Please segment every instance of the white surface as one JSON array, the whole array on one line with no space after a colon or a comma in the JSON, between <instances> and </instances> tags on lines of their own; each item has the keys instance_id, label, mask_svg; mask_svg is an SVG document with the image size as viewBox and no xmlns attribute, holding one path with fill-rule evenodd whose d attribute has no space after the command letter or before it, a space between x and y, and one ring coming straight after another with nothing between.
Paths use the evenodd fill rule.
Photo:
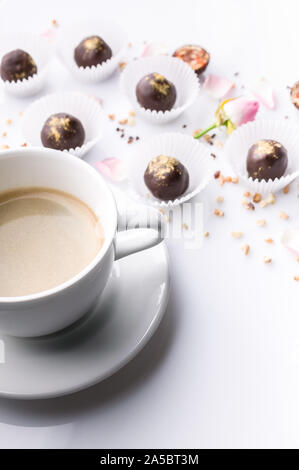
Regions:
<instances>
[{"instance_id":1,"label":"white surface","mask_svg":"<svg viewBox=\"0 0 299 470\"><path fill-rule=\"evenodd\" d=\"M168 254L164 244L131 256L124 260L115 263L104 294L94 308L78 322L65 330L43 338L30 338L24 339L0 335L0 342L4 342L7 361L1 364L0 395L11 398L27 399L55 397L68 394L85 388L99 382L113 374L136 355L149 340L157 328L165 311L169 294L169 275ZM136 269L142 273L136 282ZM127 302L127 308L125 312L123 306ZM141 307L143 315L139 315Z\"/></svg>"},{"instance_id":2,"label":"white surface","mask_svg":"<svg viewBox=\"0 0 299 470\"><path fill-rule=\"evenodd\" d=\"M215 181L196 198L204 203L205 227L211 234L200 250L185 250L183 240L169 242L173 287L167 313L153 339L131 363L116 375L92 389L66 398L28 403L5 400L0 400L0 447L117 447L206 447L299 446L299 347L298 284L291 278L299 272L299 264L278 245L278 233L285 227L298 226L298 187L294 182L289 195L279 194L277 204L249 213L240 204L244 188L237 185L226 185L221 189ZM275 85L278 98L278 110L273 112L262 109L259 116L289 117L298 122L298 111L290 104L287 86L298 80L298 62L294 53L298 40L298 23L299 5L292 0L279 1L255 0L248 2L233 0L208 2L196 0L176 1L146 1L72 2L72 11L68 1L11 1L5 3L0 16L1 28L46 29L53 17L62 24L69 19L71 10L74 17L98 14L118 17L134 42L141 39L170 41L173 48L193 40L206 47L213 55L208 71L232 78L234 72L240 72L235 82L249 86L262 76L266 77ZM201 93L195 105L178 121L162 129L182 131L182 124L187 123L186 133L211 122L214 103ZM132 148L115 133L116 123L107 122L106 136L88 156L90 162L107 157L121 156ZM92 88L103 99L106 113L117 112L120 118L125 117L130 108L128 102L119 94L116 75L112 80ZM58 65L52 68L50 89L86 90L81 84L72 81L69 74ZM2 129L6 118L16 116L25 106L25 102L8 100L0 108ZM140 135L142 139L162 130L137 119L137 126L128 129L128 135ZM224 195L225 218L214 217L215 199L219 193ZM239 246L246 241L251 245L251 254L246 258L242 253ZM244 230L244 241L233 239L229 233L234 230ZM268 227L257 228L254 221L259 218L267 219ZM282 221L278 214L281 209L292 215L289 221ZM220 151L214 146L211 151L217 153L216 163L221 167L223 160ZM269 254L274 257L272 265L263 265L262 257ZM275 246L267 245L263 239L268 235L276 239Z\"/></svg>"}]
</instances>

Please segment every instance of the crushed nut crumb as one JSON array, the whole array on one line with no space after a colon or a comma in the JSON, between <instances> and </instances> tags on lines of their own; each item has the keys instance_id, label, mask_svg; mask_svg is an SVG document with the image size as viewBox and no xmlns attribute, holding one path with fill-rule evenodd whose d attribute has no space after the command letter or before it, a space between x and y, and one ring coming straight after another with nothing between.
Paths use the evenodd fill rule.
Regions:
<instances>
[{"instance_id":1,"label":"crushed nut crumb","mask_svg":"<svg viewBox=\"0 0 299 470\"><path fill-rule=\"evenodd\" d=\"M270 244L274 243L274 240L271 238L267 238L266 237L265 242Z\"/></svg>"},{"instance_id":2,"label":"crushed nut crumb","mask_svg":"<svg viewBox=\"0 0 299 470\"><path fill-rule=\"evenodd\" d=\"M258 203L262 200L262 198L261 194L257 193L255 193L253 197L253 202Z\"/></svg>"},{"instance_id":3,"label":"crushed nut crumb","mask_svg":"<svg viewBox=\"0 0 299 470\"><path fill-rule=\"evenodd\" d=\"M285 211L281 211L280 214L280 218L284 220L285 220L289 219L289 215L284 212Z\"/></svg>"},{"instance_id":4,"label":"crushed nut crumb","mask_svg":"<svg viewBox=\"0 0 299 470\"><path fill-rule=\"evenodd\" d=\"M221 142L218 140L216 140L215 143L216 146L221 149L223 146L222 142Z\"/></svg>"},{"instance_id":5,"label":"crushed nut crumb","mask_svg":"<svg viewBox=\"0 0 299 470\"><path fill-rule=\"evenodd\" d=\"M9 149L9 146L7 145L0 145L0 149L2 150L7 149Z\"/></svg>"},{"instance_id":6,"label":"crushed nut crumb","mask_svg":"<svg viewBox=\"0 0 299 470\"><path fill-rule=\"evenodd\" d=\"M250 250L250 246L248 244L244 244L246 245L243 245L241 249L242 249L242 250L246 256L248 255Z\"/></svg>"},{"instance_id":7,"label":"crushed nut crumb","mask_svg":"<svg viewBox=\"0 0 299 470\"><path fill-rule=\"evenodd\" d=\"M131 118L128 119L128 125L132 126L133 125L135 124L135 119L131 117Z\"/></svg>"},{"instance_id":8,"label":"crushed nut crumb","mask_svg":"<svg viewBox=\"0 0 299 470\"><path fill-rule=\"evenodd\" d=\"M134 110L130 110L128 114L130 115L128 116L135 117L135 113Z\"/></svg>"},{"instance_id":9,"label":"crushed nut crumb","mask_svg":"<svg viewBox=\"0 0 299 470\"><path fill-rule=\"evenodd\" d=\"M122 119L121 119L117 122L121 125L126 125L128 123L128 119L126 118Z\"/></svg>"},{"instance_id":10,"label":"crushed nut crumb","mask_svg":"<svg viewBox=\"0 0 299 470\"><path fill-rule=\"evenodd\" d=\"M266 220L264 219L258 219L257 221L257 225L261 227L264 227L266 224Z\"/></svg>"},{"instance_id":11,"label":"crushed nut crumb","mask_svg":"<svg viewBox=\"0 0 299 470\"><path fill-rule=\"evenodd\" d=\"M3 131L5 132L2 132L1 136L4 137L8 136L7 135L7 132Z\"/></svg>"},{"instance_id":12,"label":"crushed nut crumb","mask_svg":"<svg viewBox=\"0 0 299 470\"><path fill-rule=\"evenodd\" d=\"M219 210L220 209L215 208L217 209L214 209L214 214L217 216L222 217L224 216L224 212Z\"/></svg>"},{"instance_id":13,"label":"crushed nut crumb","mask_svg":"<svg viewBox=\"0 0 299 470\"><path fill-rule=\"evenodd\" d=\"M263 259L265 264L270 264L272 262L272 258L266 256L265 255Z\"/></svg>"},{"instance_id":14,"label":"crushed nut crumb","mask_svg":"<svg viewBox=\"0 0 299 470\"><path fill-rule=\"evenodd\" d=\"M6 121L7 126L8 125L12 124L12 119L8 118Z\"/></svg>"},{"instance_id":15,"label":"crushed nut crumb","mask_svg":"<svg viewBox=\"0 0 299 470\"><path fill-rule=\"evenodd\" d=\"M52 25L55 27L58 27L58 23L57 20L53 19L52 21Z\"/></svg>"},{"instance_id":16,"label":"crushed nut crumb","mask_svg":"<svg viewBox=\"0 0 299 470\"><path fill-rule=\"evenodd\" d=\"M206 238L210 236L210 233L208 231L204 233L204 237L206 237Z\"/></svg>"},{"instance_id":17,"label":"crushed nut crumb","mask_svg":"<svg viewBox=\"0 0 299 470\"><path fill-rule=\"evenodd\" d=\"M108 118L113 121L115 120L115 114L108 114Z\"/></svg>"},{"instance_id":18,"label":"crushed nut crumb","mask_svg":"<svg viewBox=\"0 0 299 470\"><path fill-rule=\"evenodd\" d=\"M288 185L283 189L283 193L286 194L288 194L290 189L290 186Z\"/></svg>"},{"instance_id":19,"label":"crushed nut crumb","mask_svg":"<svg viewBox=\"0 0 299 470\"><path fill-rule=\"evenodd\" d=\"M224 197L222 196L218 196L216 200L218 203L222 203L224 201Z\"/></svg>"},{"instance_id":20,"label":"crushed nut crumb","mask_svg":"<svg viewBox=\"0 0 299 470\"><path fill-rule=\"evenodd\" d=\"M295 276L292 278L296 281L299 281L299 276Z\"/></svg>"},{"instance_id":21,"label":"crushed nut crumb","mask_svg":"<svg viewBox=\"0 0 299 470\"><path fill-rule=\"evenodd\" d=\"M238 184L239 182L239 178L237 177L233 177L232 180L233 185L234 184Z\"/></svg>"},{"instance_id":22,"label":"crushed nut crumb","mask_svg":"<svg viewBox=\"0 0 299 470\"><path fill-rule=\"evenodd\" d=\"M242 237L243 236L243 232L231 232L232 237L234 238L238 238L238 239Z\"/></svg>"},{"instance_id":23,"label":"crushed nut crumb","mask_svg":"<svg viewBox=\"0 0 299 470\"><path fill-rule=\"evenodd\" d=\"M243 195L243 196L247 198L251 198L252 196L250 192L249 191L245 191Z\"/></svg>"},{"instance_id":24,"label":"crushed nut crumb","mask_svg":"<svg viewBox=\"0 0 299 470\"><path fill-rule=\"evenodd\" d=\"M120 70L120 71L124 70L124 69L127 65L127 63L125 62L120 62L118 65L118 66Z\"/></svg>"},{"instance_id":25,"label":"crushed nut crumb","mask_svg":"<svg viewBox=\"0 0 299 470\"><path fill-rule=\"evenodd\" d=\"M186 223L182 223L182 227L184 230L188 230L189 228L187 224Z\"/></svg>"}]
</instances>

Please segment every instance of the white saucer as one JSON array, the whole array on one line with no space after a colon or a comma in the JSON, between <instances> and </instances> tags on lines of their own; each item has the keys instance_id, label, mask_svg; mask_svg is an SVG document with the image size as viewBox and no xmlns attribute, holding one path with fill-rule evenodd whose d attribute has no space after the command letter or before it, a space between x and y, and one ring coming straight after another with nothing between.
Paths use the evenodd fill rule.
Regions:
<instances>
[{"instance_id":1,"label":"white saucer","mask_svg":"<svg viewBox=\"0 0 299 470\"><path fill-rule=\"evenodd\" d=\"M128 257L115 263L111 277L99 304L77 324L59 333L45 337L23 339L0 335L0 350L4 344L4 356L0 354L0 396L24 399L49 398L67 394L81 390L103 380L114 373L131 360L143 347L153 334L159 324L167 305L169 289L169 274L168 255L166 245L162 243L156 247Z\"/></svg>"}]
</instances>

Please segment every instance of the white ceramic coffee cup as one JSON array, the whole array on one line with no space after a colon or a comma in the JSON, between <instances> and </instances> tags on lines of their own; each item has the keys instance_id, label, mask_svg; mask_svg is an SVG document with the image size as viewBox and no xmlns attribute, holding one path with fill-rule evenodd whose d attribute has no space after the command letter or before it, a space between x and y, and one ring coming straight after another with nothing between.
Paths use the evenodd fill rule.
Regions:
<instances>
[{"instance_id":1,"label":"white ceramic coffee cup","mask_svg":"<svg viewBox=\"0 0 299 470\"><path fill-rule=\"evenodd\" d=\"M104 180L90 165L75 157L62 152L44 148L23 148L4 151L0 153L0 192L15 188L32 187L47 187L64 191L75 196L87 204L100 219L104 230L105 239L101 250L88 266L73 278L56 287L40 293L25 296L13 297L0 297L0 331L13 336L30 337L51 334L68 326L75 322L87 312L97 300L104 289L110 275L114 261L130 254L154 246L161 241L161 234L157 230L150 228L138 228L117 232L118 214L114 198L110 189Z\"/></svg>"}]
</instances>

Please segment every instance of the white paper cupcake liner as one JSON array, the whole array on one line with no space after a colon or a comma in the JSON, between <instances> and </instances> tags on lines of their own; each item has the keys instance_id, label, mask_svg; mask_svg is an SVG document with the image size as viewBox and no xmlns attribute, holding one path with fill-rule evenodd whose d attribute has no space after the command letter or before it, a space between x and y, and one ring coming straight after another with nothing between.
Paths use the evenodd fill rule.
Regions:
<instances>
[{"instance_id":1,"label":"white paper cupcake liner","mask_svg":"<svg viewBox=\"0 0 299 470\"><path fill-rule=\"evenodd\" d=\"M180 59L167 56L155 56L138 59L132 62L126 67L121 76L121 88L126 95L134 109L141 116L156 124L160 124L169 122L175 119L179 116L189 107L194 103L199 91L199 81L196 75L189 65ZM153 111L143 108L138 102L136 96L136 86L140 79L146 75L155 72L161 74L175 85L177 96L175 106L169 111Z\"/></svg>"},{"instance_id":2,"label":"white paper cupcake liner","mask_svg":"<svg viewBox=\"0 0 299 470\"><path fill-rule=\"evenodd\" d=\"M52 54L52 50L47 40L39 35L28 33L12 33L0 37L0 62L5 54L16 49L21 49L30 54L37 65L37 73L31 77L24 79L12 82L1 80L5 91L19 97L24 97L33 95L39 92L44 87L47 77L47 66Z\"/></svg>"},{"instance_id":3,"label":"white paper cupcake liner","mask_svg":"<svg viewBox=\"0 0 299 470\"><path fill-rule=\"evenodd\" d=\"M208 148L190 136L178 133L166 133L157 135L148 141L137 145L133 153L127 156L127 164L129 172L129 194L140 202L158 207L169 208L185 202L192 198L207 186L213 175L215 170L214 163ZM189 174L189 186L186 192L180 197L172 201L162 201L154 197L150 192L144 182L144 173L149 162L153 158L160 155L170 156L179 160L186 168Z\"/></svg>"},{"instance_id":4,"label":"white paper cupcake liner","mask_svg":"<svg viewBox=\"0 0 299 470\"><path fill-rule=\"evenodd\" d=\"M57 53L63 64L67 67L71 74L79 80L88 84L100 82L107 79L115 70L118 66L127 45L127 36L120 26L112 20L99 19L89 20L81 21L61 30L58 37L57 48ZM87 67L78 67L74 59L74 50L79 43L85 38L94 35L98 35L109 45L112 51L112 58L97 66Z\"/></svg>"},{"instance_id":5,"label":"white paper cupcake liner","mask_svg":"<svg viewBox=\"0 0 299 470\"><path fill-rule=\"evenodd\" d=\"M257 120L243 125L233 132L227 141L224 150L226 156L233 170L244 184L254 192L262 194L267 194L277 192L292 182L299 174L299 126L288 122L273 120ZM288 153L288 166L283 177L274 180L264 181L266 180L259 181L248 176L246 168L246 161L249 148L260 139L270 139L275 140L282 144L286 149Z\"/></svg>"},{"instance_id":6,"label":"white paper cupcake liner","mask_svg":"<svg viewBox=\"0 0 299 470\"><path fill-rule=\"evenodd\" d=\"M34 146L42 146L41 137L41 131L44 124L50 115L61 112L71 114L80 120L85 130L85 141L83 145L74 149L64 150L64 152L68 152L80 158L94 146L102 136L104 124L104 115L101 105L93 98L84 94L76 92L56 93L45 96L34 102L25 110L22 119L22 128L25 141Z\"/></svg>"}]
</instances>

